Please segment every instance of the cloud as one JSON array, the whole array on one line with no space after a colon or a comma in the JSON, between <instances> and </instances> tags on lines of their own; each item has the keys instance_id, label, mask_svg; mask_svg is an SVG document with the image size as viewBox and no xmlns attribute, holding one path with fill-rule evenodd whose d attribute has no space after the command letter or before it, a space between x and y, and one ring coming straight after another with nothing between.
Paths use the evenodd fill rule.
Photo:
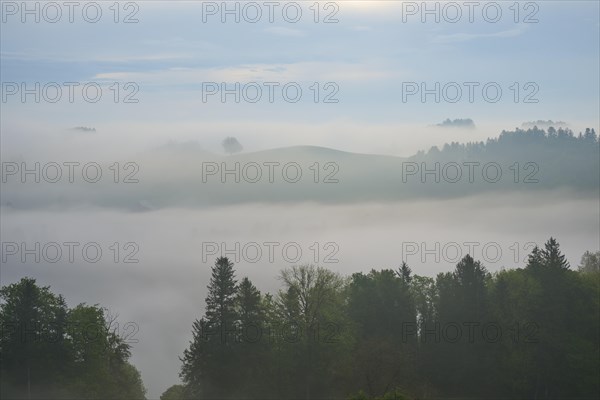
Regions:
<instances>
[{"instance_id":1,"label":"cloud","mask_svg":"<svg viewBox=\"0 0 600 400\"><path fill-rule=\"evenodd\" d=\"M432 39L432 43L438 43L442 44L449 43L464 42L484 38L507 38L516 37L521 35L525 32L525 28L518 27L513 29L492 33L459 33L443 35L437 35Z\"/></svg>"},{"instance_id":2,"label":"cloud","mask_svg":"<svg viewBox=\"0 0 600 400\"><path fill-rule=\"evenodd\" d=\"M376 63L324 62L297 62L299 63L257 64L251 64L221 67L197 68L170 68L151 71L111 72L96 74L93 79L114 81L118 80L149 84L168 85L200 84L204 82L289 82L330 81L337 82L341 81L360 82L391 79L400 77L402 72L384 65Z\"/></svg>"},{"instance_id":3,"label":"cloud","mask_svg":"<svg viewBox=\"0 0 600 400\"><path fill-rule=\"evenodd\" d=\"M435 126L439 127L448 128L471 128L471 129L475 128L475 125L473 120L469 118L465 118L467 119L455 119L453 120L447 119L442 122L435 125Z\"/></svg>"},{"instance_id":4,"label":"cloud","mask_svg":"<svg viewBox=\"0 0 600 400\"><path fill-rule=\"evenodd\" d=\"M89 133L94 133L96 132L96 128L90 127L78 126L70 129L74 130Z\"/></svg>"},{"instance_id":5,"label":"cloud","mask_svg":"<svg viewBox=\"0 0 600 400\"><path fill-rule=\"evenodd\" d=\"M50 53L29 51L27 52L7 52L3 51L0 54L3 60L10 60L30 62L59 62L64 63L83 62L118 63L155 62L180 60L193 59L192 55L188 53L167 53L137 54L123 53L119 54L89 55L80 52L76 55L70 54Z\"/></svg>"},{"instance_id":6,"label":"cloud","mask_svg":"<svg viewBox=\"0 0 600 400\"><path fill-rule=\"evenodd\" d=\"M281 36L294 37L303 37L307 36L306 32L300 31L302 30L293 29L282 27L269 27L264 30L265 32Z\"/></svg>"}]
</instances>

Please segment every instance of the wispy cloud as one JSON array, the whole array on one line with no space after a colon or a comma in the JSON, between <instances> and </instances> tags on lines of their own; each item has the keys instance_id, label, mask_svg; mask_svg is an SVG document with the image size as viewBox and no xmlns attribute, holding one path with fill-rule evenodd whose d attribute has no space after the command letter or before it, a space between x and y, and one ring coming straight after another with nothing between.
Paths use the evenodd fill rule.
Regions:
<instances>
[{"instance_id":1,"label":"wispy cloud","mask_svg":"<svg viewBox=\"0 0 600 400\"><path fill-rule=\"evenodd\" d=\"M204 82L222 82L307 81L339 81L360 82L382 80L397 78L402 75L402 72L388 66L374 63L308 62L300 62L288 64L251 64L226 67L196 68L183 68L179 67L149 71L125 72L108 72L95 75L93 79L106 80L126 80L141 83L166 85L173 84L198 84Z\"/></svg>"},{"instance_id":2,"label":"wispy cloud","mask_svg":"<svg viewBox=\"0 0 600 400\"><path fill-rule=\"evenodd\" d=\"M265 32L276 35L290 37L303 37L307 36L306 32L300 30L282 27L271 27L264 29Z\"/></svg>"},{"instance_id":3,"label":"wispy cloud","mask_svg":"<svg viewBox=\"0 0 600 400\"><path fill-rule=\"evenodd\" d=\"M351 29L355 31L370 31L373 29L369 26L359 25L361 26L353 26Z\"/></svg>"},{"instance_id":4,"label":"wispy cloud","mask_svg":"<svg viewBox=\"0 0 600 400\"><path fill-rule=\"evenodd\" d=\"M35 51L17 52L0 52L0 55L3 60L11 60L33 62L59 62L63 63L82 62L95 62L118 63L131 63L149 61L170 61L188 59L194 58L190 53L162 53L132 54L128 53L114 54L96 55L91 57L81 54L73 56L73 54L68 55L55 52L50 53Z\"/></svg>"},{"instance_id":5,"label":"wispy cloud","mask_svg":"<svg viewBox=\"0 0 600 400\"><path fill-rule=\"evenodd\" d=\"M523 27L518 27L511 29L498 32L490 33L459 33L443 35L437 35L432 38L432 43L449 43L464 42L478 39L489 38L507 38L516 37L522 35L527 29Z\"/></svg>"}]
</instances>

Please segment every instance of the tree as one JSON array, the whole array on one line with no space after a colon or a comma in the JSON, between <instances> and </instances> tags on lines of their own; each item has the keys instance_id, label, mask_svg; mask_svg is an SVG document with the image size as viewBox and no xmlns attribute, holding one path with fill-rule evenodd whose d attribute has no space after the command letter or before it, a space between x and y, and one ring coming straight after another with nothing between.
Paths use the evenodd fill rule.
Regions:
<instances>
[{"instance_id":1,"label":"tree","mask_svg":"<svg viewBox=\"0 0 600 400\"><path fill-rule=\"evenodd\" d=\"M119 365L115 375L118 385L118 389L115 393L115 398L130 399L145 399L146 390L143 384L140 372L135 366L128 362L124 362Z\"/></svg>"},{"instance_id":2,"label":"tree","mask_svg":"<svg viewBox=\"0 0 600 400\"><path fill-rule=\"evenodd\" d=\"M226 153L232 154L240 152L243 150L243 147L238 141L235 137L227 137L223 140L222 145Z\"/></svg>"},{"instance_id":3,"label":"tree","mask_svg":"<svg viewBox=\"0 0 600 400\"><path fill-rule=\"evenodd\" d=\"M101 398L114 399L118 398L137 399L145 399L145 392L139 371L127 361L131 355L130 346L118 335L113 327L115 319L109 316L103 309L96 305L92 306L80 304L68 312L69 326L73 328L68 335L73 357L73 370L76 377L72 378L70 391L82 398Z\"/></svg>"},{"instance_id":4,"label":"tree","mask_svg":"<svg viewBox=\"0 0 600 400\"><path fill-rule=\"evenodd\" d=\"M460 290L459 295L461 303L461 308L466 311L465 316L474 320L481 320L486 311L486 290L485 281L488 275L487 270L483 267L479 261L475 261L468 253L456 266L453 276Z\"/></svg>"},{"instance_id":5,"label":"tree","mask_svg":"<svg viewBox=\"0 0 600 400\"><path fill-rule=\"evenodd\" d=\"M388 269L379 271L373 270L367 275L360 273L353 274L348 290L348 312L356 327L357 342L353 350L354 358L352 363L355 367L353 378L354 384L361 384L371 396L383 395L389 390L399 384L413 383L415 360L417 323L414 303L409 285L405 281L410 271L404 262L399 272Z\"/></svg>"},{"instance_id":6,"label":"tree","mask_svg":"<svg viewBox=\"0 0 600 400\"><path fill-rule=\"evenodd\" d=\"M249 327L254 325L257 326L262 323L264 318L261 306L261 296L260 292L247 277L244 277L238 287L236 299L236 311L240 321L241 327Z\"/></svg>"},{"instance_id":7,"label":"tree","mask_svg":"<svg viewBox=\"0 0 600 400\"><path fill-rule=\"evenodd\" d=\"M484 326L488 321L488 306L486 281L488 274L485 268L477 261L467 254L456 266L452 273L439 273L436 279L437 298L435 303L436 313L436 319L434 324L429 324L424 331L428 351L435 354L438 361L428 365L433 373L431 378L439 387L444 387L447 393L453 394L481 396L485 394L489 374L485 372L489 364L485 343L479 335L476 339L470 340L470 336L457 334L457 326L464 330L468 326ZM467 388L463 387L461 378L468 375L474 382Z\"/></svg>"},{"instance_id":8,"label":"tree","mask_svg":"<svg viewBox=\"0 0 600 400\"><path fill-rule=\"evenodd\" d=\"M37 396L43 394L43 387L55 381L64 382L66 373L68 348L63 340L65 327L64 320L67 310L64 299L51 293L48 287L39 287L33 278L23 278L20 282L3 287L0 291L1 304L0 309L0 324L2 328L2 336L0 340L0 348L2 352L2 393L8 396Z\"/></svg>"},{"instance_id":9,"label":"tree","mask_svg":"<svg viewBox=\"0 0 600 400\"><path fill-rule=\"evenodd\" d=\"M206 302L206 318L208 323L219 328L226 328L236 320L235 302L236 298L236 286L235 273L233 268L234 264L226 257L219 257L216 261L212 271L210 282L208 286L208 295L205 300Z\"/></svg>"},{"instance_id":10,"label":"tree","mask_svg":"<svg viewBox=\"0 0 600 400\"><path fill-rule=\"evenodd\" d=\"M160 400L183 400L185 399L184 395L185 391L185 389L183 385L173 385L167 389L160 397Z\"/></svg>"},{"instance_id":11,"label":"tree","mask_svg":"<svg viewBox=\"0 0 600 400\"><path fill-rule=\"evenodd\" d=\"M526 268L533 271L539 271L544 265L544 261L542 253L538 246L535 246L532 251L528 256L528 260Z\"/></svg>"},{"instance_id":12,"label":"tree","mask_svg":"<svg viewBox=\"0 0 600 400\"><path fill-rule=\"evenodd\" d=\"M24 277L20 282L3 287L0 291L0 323L2 330L0 348L2 352L1 369L2 397L33 398L61 398L65 397L119 399L143 399L146 393L138 370L128 363L130 348L111 326L115 319L108 318L101 307L82 304L69 310L63 297L54 295L48 287L39 287L34 279Z\"/></svg>"},{"instance_id":13,"label":"tree","mask_svg":"<svg viewBox=\"0 0 600 400\"><path fill-rule=\"evenodd\" d=\"M236 309L236 302L237 290L233 263L226 257L219 257L212 268L206 301L206 308L205 317L193 322L193 338L189 348L184 351L181 375L189 395L194 396L202 395L210 397L224 397L229 391L237 389L231 385L230 369L235 361L234 349L238 339L236 330L238 317Z\"/></svg>"},{"instance_id":14,"label":"tree","mask_svg":"<svg viewBox=\"0 0 600 400\"><path fill-rule=\"evenodd\" d=\"M199 398L210 385L209 365L209 356L206 332L208 329L207 321L203 318L193 321L192 328L192 339L188 348L184 350L183 357L180 357L182 364L180 376L184 383L185 398Z\"/></svg>"},{"instance_id":15,"label":"tree","mask_svg":"<svg viewBox=\"0 0 600 400\"><path fill-rule=\"evenodd\" d=\"M579 272L586 273L596 273L600 272L600 251L596 251L595 253L589 252L591 251L586 251L583 255L581 259L580 264L578 268Z\"/></svg>"},{"instance_id":16,"label":"tree","mask_svg":"<svg viewBox=\"0 0 600 400\"><path fill-rule=\"evenodd\" d=\"M552 237L545 243L543 251L535 248L529 258L525 279L532 282L531 286L535 288L526 292L522 307L530 317L529 326L534 328L535 336L535 343L529 345L527 351L522 351L520 356L527 355L526 360L533 367L533 377L529 379L525 394L528 397L560 398L584 393L594 387L589 383L579 386L578 383L588 379L589 372L593 370L590 359L598 355L597 345L590 344L597 341L597 323L590 319L589 314L597 314L597 307L594 308L593 289L585 287L585 274L579 274L570 270L565 256L561 253L558 242Z\"/></svg>"},{"instance_id":17,"label":"tree","mask_svg":"<svg viewBox=\"0 0 600 400\"><path fill-rule=\"evenodd\" d=\"M345 283L344 279L338 274L324 268L311 265L301 265L284 269L279 276L285 288L279 292L277 302L280 324L285 332L291 333L283 344L281 354L287 359L283 366L287 373L287 394L292 396L310 398L316 393L321 397L325 396L331 385L333 360L339 346L345 343L339 338L326 337L332 326L334 331L343 324L342 293ZM290 335L293 339L289 340Z\"/></svg>"},{"instance_id":18,"label":"tree","mask_svg":"<svg viewBox=\"0 0 600 400\"><path fill-rule=\"evenodd\" d=\"M402 279L403 283L407 285L410 284L411 280L412 280L411 273L412 272L408 265L404 262L403 262L397 273L400 278Z\"/></svg>"},{"instance_id":19,"label":"tree","mask_svg":"<svg viewBox=\"0 0 600 400\"><path fill-rule=\"evenodd\" d=\"M207 300L215 298L212 317L206 316L194 324L194 339L183 360L184 398L352 398L363 399L440 398L449 397L522 399L597 398L600 391L600 348L597 340L600 329L600 283L596 274L570 271L555 239L550 238L542 250L536 247L529 256L526 267L489 274L482 264L468 255L459 261L453 271L438 274L435 279L412 274L406 263L397 269L386 269L355 273L349 280L331 271L310 264L283 269L279 277L283 284L277 295L263 294L246 277L237 286L229 261L216 263L211 286ZM234 285L233 304L236 332L224 347L210 320L220 321L221 304L232 303L215 299L230 298L216 293L229 292ZM253 325L263 326L263 340L246 340L255 337ZM587 252L582 265L597 263L595 255Z\"/></svg>"},{"instance_id":20,"label":"tree","mask_svg":"<svg viewBox=\"0 0 600 400\"><path fill-rule=\"evenodd\" d=\"M592 144L596 143L597 139L597 137L596 133L594 129L586 128L585 133L583 137L585 141Z\"/></svg>"},{"instance_id":21,"label":"tree","mask_svg":"<svg viewBox=\"0 0 600 400\"><path fill-rule=\"evenodd\" d=\"M547 268L569 269L570 267L565 255L562 254L559 248L559 244L555 239L551 237L545 244L545 248L541 252L543 262Z\"/></svg>"},{"instance_id":22,"label":"tree","mask_svg":"<svg viewBox=\"0 0 600 400\"><path fill-rule=\"evenodd\" d=\"M236 312L238 316L238 323L239 339L236 349L237 359L236 365L232 370L239 393L245 397L263 397L270 389L267 383L270 379L269 372L269 356L268 329L266 325L266 315L263 305L263 299L260 292L246 276L238 286L236 300ZM261 365L261 368L247 368L251 365Z\"/></svg>"}]
</instances>

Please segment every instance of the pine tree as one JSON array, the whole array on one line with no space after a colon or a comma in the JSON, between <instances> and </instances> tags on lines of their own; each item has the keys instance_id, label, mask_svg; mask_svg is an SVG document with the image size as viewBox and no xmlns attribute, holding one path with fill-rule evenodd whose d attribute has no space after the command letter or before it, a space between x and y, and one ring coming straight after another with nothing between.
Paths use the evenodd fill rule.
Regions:
<instances>
[{"instance_id":1,"label":"pine tree","mask_svg":"<svg viewBox=\"0 0 600 400\"><path fill-rule=\"evenodd\" d=\"M538 270L542 267L544 262L541 251L538 246L535 246L534 248L528 257L527 265L526 268L532 270Z\"/></svg>"},{"instance_id":2,"label":"pine tree","mask_svg":"<svg viewBox=\"0 0 600 400\"><path fill-rule=\"evenodd\" d=\"M207 324L205 319L194 320L192 331L193 338L191 342L189 348L184 350L184 354L181 359L182 365L180 376L184 384L186 398L199 398L202 394L202 390L205 386L203 383L207 381L208 361L209 358L207 352L206 338Z\"/></svg>"},{"instance_id":3,"label":"pine tree","mask_svg":"<svg viewBox=\"0 0 600 400\"><path fill-rule=\"evenodd\" d=\"M239 317L240 324L242 328L247 327L261 327L264 318L261 305L262 299L260 291L255 287L249 279L244 277L238 288L238 292L236 298L236 311Z\"/></svg>"},{"instance_id":4,"label":"pine tree","mask_svg":"<svg viewBox=\"0 0 600 400\"><path fill-rule=\"evenodd\" d=\"M180 375L186 385L186 395L194 397L202 396L213 397L226 397L229 390L237 389L232 384L229 373L235 363L235 351L238 338L237 331L237 321L236 302L237 290L233 263L229 261L227 257L219 257L213 266L206 299L206 308L205 317L193 323L193 339L188 350L184 350L183 363Z\"/></svg>"},{"instance_id":5,"label":"pine tree","mask_svg":"<svg viewBox=\"0 0 600 400\"><path fill-rule=\"evenodd\" d=\"M545 244L545 249L541 251L541 256L545 266L549 268L567 269L571 268L565 256L560 251L558 242L552 236Z\"/></svg>"},{"instance_id":6,"label":"pine tree","mask_svg":"<svg viewBox=\"0 0 600 400\"><path fill-rule=\"evenodd\" d=\"M403 262L397 273L400 278L401 278L403 283L409 285L412 279L411 275L412 271L408 265L404 262Z\"/></svg>"},{"instance_id":7,"label":"pine tree","mask_svg":"<svg viewBox=\"0 0 600 400\"><path fill-rule=\"evenodd\" d=\"M227 257L219 257L216 261L212 270L212 274L208 288L208 295L206 298L206 319L209 324L220 329L227 329L235 322L236 318L235 306L236 290L236 286L235 273L233 267L233 263L229 261Z\"/></svg>"},{"instance_id":8,"label":"pine tree","mask_svg":"<svg viewBox=\"0 0 600 400\"><path fill-rule=\"evenodd\" d=\"M269 331L266 325L266 311L263 307L263 299L260 292L246 276L239 285L236 300L236 307L239 320L239 342L236 348L237 364L232 373L235 377L238 388L245 396L253 398L260 398L265 396L269 389L271 378L268 367L269 361ZM248 368L253 365L262 366L261 368Z\"/></svg>"}]
</instances>

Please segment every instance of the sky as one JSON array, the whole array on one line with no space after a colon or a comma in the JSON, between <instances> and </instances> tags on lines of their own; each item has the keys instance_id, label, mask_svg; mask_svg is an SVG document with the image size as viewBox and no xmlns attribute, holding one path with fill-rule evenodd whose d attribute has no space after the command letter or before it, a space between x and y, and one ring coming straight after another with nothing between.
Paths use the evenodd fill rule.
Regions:
<instances>
[{"instance_id":1,"label":"sky","mask_svg":"<svg viewBox=\"0 0 600 400\"><path fill-rule=\"evenodd\" d=\"M517 8L510 2L477 3L471 9L460 2L431 2L440 12L428 14L420 2L380 1L356 1L322 2L316 8L311 1L274 5L272 11L260 2L255 6L233 2L228 7L239 11L229 15L219 2L177 1L122 2L117 16L109 1L93 7L75 7L70 17L68 7L39 8L39 24L35 14L26 14L19 3L3 1L2 29L3 141L10 141L15 130L66 129L77 126L96 127L99 145L111 146L123 136L111 137L111 132L144 131L143 139L137 136L131 148L162 144L168 140L195 140L208 149L219 151L223 135L237 135L247 150L302 144L321 145L354 152L403 155L446 142L447 130L429 128L448 118L472 118L477 129L454 133L453 139L482 140L531 120L558 120L568 122L576 132L598 124L599 48L598 2L521 2ZM20 83L32 88L39 82L40 103L30 93L22 103ZM100 100L92 104L84 98L83 85L92 83L88 98L95 99L97 84L102 87ZM232 93L221 99L221 82L231 91L239 83L239 104ZM75 82L72 103L65 82ZM62 96L55 104L45 100L55 98L59 89ZM101 11L99 21L91 24L95 17L98 7ZM269 98L269 82L273 84L272 103ZM303 91L294 103L297 86ZM41 88L53 81L57 86Z\"/></svg>"},{"instance_id":2,"label":"sky","mask_svg":"<svg viewBox=\"0 0 600 400\"><path fill-rule=\"evenodd\" d=\"M223 155L221 141L229 135L238 138L246 153L290 146L320 146L361 154L408 156L448 142L483 141L531 121L560 121L577 133L590 126L600 131L600 3L596 1L478 2L428 2L428 11L437 7L437 15L425 12L423 2L367 1L226 2L183 1L81 2L71 11L61 0L51 4L28 2L31 11L38 7L39 17L22 9L22 2L1 0L0 49L0 153L2 160L34 162L96 162L106 165L141 160L140 179L149 175L203 189L190 171L176 171L182 154L175 152L153 163L168 147ZM212 260L202 260L203 243L299 243L304 251L303 261L314 261L311 245L318 243L320 263L333 251L338 260L325 266L342 273L396 266L405 255L401 244L409 242L430 248L456 242L462 252L469 241L480 243L476 255L492 271L521 266L532 243L540 244L555 235L574 268L585 250L596 250L600 239L598 198L561 191L537 194L525 190L517 194L485 193L467 198L337 204L242 204L226 207L189 207L179 204L144 212L85 204L23 208L0 205L2 242L98 242L106 253L99 263L61 261L56 264L4 261L0 269L2 286L31 275L68 299L70 307L82 302L102 304L139 326L131 360L140 369L151 400L178 381L179 357L190 341L192 321L202 315ZM273 261L249 262L242 257L236 264L239 278L249 276L260 290L275 292L280 285L275 276L287 262L281 254ZM2 186L42 203L51 195L62 199L77 194L57 185ZM420 260L421 251L408 260L415 273L430 276L453 269L453 260ZM138 245L138 263L113 262L109 247L114 243ZM122 199L136 198L135 188L113 185L102 195ZM504 255L496 261L480 252L486 244L498 245ZM447 127L446 120L471 119L474 125Z\"/></svg>"}]
</instances>

